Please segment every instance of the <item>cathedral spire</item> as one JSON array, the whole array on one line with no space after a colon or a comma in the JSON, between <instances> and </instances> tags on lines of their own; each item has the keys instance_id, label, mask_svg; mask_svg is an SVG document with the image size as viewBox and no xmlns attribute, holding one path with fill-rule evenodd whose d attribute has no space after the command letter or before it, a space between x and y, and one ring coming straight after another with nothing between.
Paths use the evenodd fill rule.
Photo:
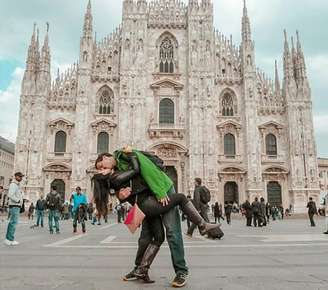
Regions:
<instances>
[{"instance_id":1,"label":"cathedral spire","mask_svg":"<svg viewBox=\"0 0 328 290\"><path fill-rule=\"evenodd\" d=\"M88 1L87 10L84 17L83 37L83 38L88 39L92 39L93 33L93 26L92 24L93 20L91 8L91 0Z\"/></svg>"},{"instance_id":2,"label":"cathedral spire","mask_svg":"<svg viewBox=\"0 0 328 290\"><path fill-rule=\"evenodd\" d=\"M246 2L246 0L243 0L244 6L243 10L242 25L242 41L245 43L250 43L251 41L251 32L250 21L248 16L248 12Z\"/></svg>"},{"instance_id":3,"label":"cathedral spire","mask_svg":"<svg viewBox=\"0 0 328 290\"><path fill-rule=\"evenodd\" d=\"M280 83L278 69L277 60L275 60L275 90L276 94L280 94Z\"/></svg>"},{"instance_id":4,"label":"cathedral spire","mask_svg":"<svg viewBox=\"0 0 328 290\"><path fill-rule=\"evenodd\" d=\"M34 62L35 56L36 38L36 23L34 23L33 28L33 34L32 32L31 42L28 49L28 52L26 64L26 69L27 71L31 71L34 70Z\"/></svg>"},{"instance_id":5,"label":"cathedral spire","mask_svg":"<svg viewBox=\"0 0 328 290\"><path fill-rule=\"evenodd\" d=\"M302 80L306 79L307 77L306 71L306 67L304 55L300 40L299 32L297 31L296 30L297 42L297 51L296 51L298 63L299 74L299 78Z\"/></svg>"},{"instance_id":6,"label":"cathedral spire","mask_svg":"<svg viewBox=\"0 0 328 290\"><path fill-rule=\"evenodd\" d=\"M291 79L293 77L291 73L292 71L291 64L292 66L292 60L291 58L289 46L287 33L285 29L284 32L284 39L285 37L284 46L284 79L287 80Z\"/></svg>"},{"instance_id":7,"label":"cathedral spire","mask_svg":"<svg viewBox=\"0 0 328 290\"><path fill-rule=\"evenodd\" d=\"M46 32L42 49L42 70L47 71L45 72L50 72L50 56L49 39L49 24L47 21L46 26Z\"/></svg>"}]
</instances>

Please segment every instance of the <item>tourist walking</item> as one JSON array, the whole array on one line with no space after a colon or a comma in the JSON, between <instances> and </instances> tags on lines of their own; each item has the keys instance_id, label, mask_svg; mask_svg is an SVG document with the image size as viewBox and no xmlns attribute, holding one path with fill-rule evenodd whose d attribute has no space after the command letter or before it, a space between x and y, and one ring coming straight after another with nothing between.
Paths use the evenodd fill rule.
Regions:
<instances>
[{"instance_id":1,"label":"tourist walking","mask_svg":"<svg viewBox=\"0 0 328 290\"><path fill-rule=\"evenodd\" d=\"M252 215L253 215L252 211L252 207L249 201L247 199L242 206L243 210L244 208L244 212L246 219L246 225L247 227L251 227L252 225L251 226L252 220Z\"/></svg>"},{"instance_id":2,"label":"tourist walking","mask_svg":"<svg viewBox=\"0 0 328 290\"><path fill-rule=\"evenodd\" d=\"M210 194L208 190L205 186L202 186L202 182L201 178L195 178L194 181L195 188L194 189L193 203L195 207L200 214L203 219L207 222L209 222L209 220L207 212L208 207L208 203L210 200ZM192 223L190 227L188 228L187 232L187 236L192 237L194 231L197 226L196 224Z\"/></svg>"},{"instance_id":3,"label":"tourist walking","mask_svg":"<svg viewBox=\"0 0 328 290\"><path fill-rule=\"evenodd\" d=\"M8 198L9 214L10 218L7 228L6 236L5 240L5 244L9 246L14 246L19 244L19 242L15 241L15 234L21 208L23 204L23 194L20 186L20 182L21 182L24 175L20 172L16 172L14 175L14 179L10 184L8 192Z\"/></svg>"},{"instance_id":4,"label":"tourist walking","mask_svg":"<svg viewBox=\"0 0 328 290\"><path fill-rule=\"evenodd\" d=\"M44 219L44 211L46 207L46 202L42 194L39 199L37 201L36 205L36 209L37 221L35 226L38 227L39 227L40 224L42 228L44 225L43 221Z\"/></svg>"},{"instance_id":5,"label":"tourist walking","mask_svg":"<svg viewBox=\"0 0 328 290\"><path fill-rule=\"evenodd\" d=\"M49 211L48 213L48 217L49 229L50 234L54 233L53 229L55 228L57 234L60 234L59 225L60 212L61 206L62 204L60 195L57 191L57 187L55 186L51 186L51 192L47 194L46 201L46 206Z\"/></svg>"},{"instance_id":6,"label":"tourist walking","mask_svg":"<svg viewBox=\"0 0 328 290\"><path fill-rule=\"evenodd\" d=\"M325 222L326 232L325 230L324 234L328 234L328 193L326 193L324 197L324 202L323 200L325 215Z\"/></svg>"},{"instance_id":7,"label":"tourist walking","mask_svg":"<svg viewBox=\"0 0 328 290\"><path fill-rule=\"evenodd\" d=\"M259 223L259 217L261 209L261 207L257 197L255 197L254 201L252 203L252 209L253 219L253 223L254 227L258 227L257 226Z\"/></svg>"},{"instance_id":8,"label":"tourist walking","mask_svg":"<svg viewBox=\"0 0 328 290\"><path fill-rule=\"evenodd\" d=\"M267 202L266 205L266 217L267 225L270 221L271 211L271 206L269 202Z\"/></svg>"},{"instance_id":9,"label":"tourist walking","mask_svg":"<svg viewBox=\"0 0 328 290\"><path fill-rule=\"evenodd\" d=\"M32 221L34 217L34 213L35 207L33 203L33 201L29 207L28 212L28 219L32 219Z\"/></svg>"},{"instance_id":10,"label":"tourist walking","mask_svg":"<svg viewBox=\"0 0 328 290\"><path fill-rule=\"evenodd\" d=\"M231 225L231 214L233 210L233 206L231 202L227 202L227 200L224 205L225 214L227 223L229 225Z\"/></svg>"},{"instance_id":11,"label":"tourist walking","mask_svg":"<svg viewBox=\"0 0 328 290\"><path fill-rule=\"evenodd\" d=\"M77 186L79 187L76 187L76 191L72 194L70 201L73 205L73 233L77 233L77 222L81 223L82 227L82 232L85 233L86 231L85 222L87 215L86 216L87 211L87 207L88 203L86 195L81 191L81 187Z\"/></svg>"},{"instance_id":12,"label":"tourist walking","mask_svg":"<svg viewBox=\"0 0 328 290\"><path fill-rule=\"evenodd\" d=\"M266 207L265 200L262 196L260 199L260 208L259 221L259 225L260 227L265 226L267 225L266 218Z\"/></svg>"},{"instance_id":13,"label":"tourist walking","mask_svg":"<svg viewBox=\"0 0 328 290\"><path fill-rule=\"evenodd\" d=\"M216 222L220 223L220 222L221 217L224 221L224 219L222 215L222 205L220 208L220 204L219 206L218 202L216 202L213 208L214 217L215 219L215 223L218 223Z\"/></svg>"},{"instance_id":14,"label":"tourist walking","mask_svg":"<svg viewBox=\"0 0 328 290\"><path fill-rule=\"evenodd\" d=\"M316 214L318 214L317 209L315 202L314 203L312 196L311 198L310 196L309 201L307 205L308 211L309 220L310 218L311 227L315 227L314 216Z\"/></svg>"},{"instance_id":15,"label":"tourist walking","mask_svg":"<svg viewBox=\"0 0 328 290\"><path fill-rule=\"evenodd\" d=\"M88 217L88 219L92 221L92 215L94 211L94 207L92 202L90 202L87 209Z\"/></svg>"}]
</instances>

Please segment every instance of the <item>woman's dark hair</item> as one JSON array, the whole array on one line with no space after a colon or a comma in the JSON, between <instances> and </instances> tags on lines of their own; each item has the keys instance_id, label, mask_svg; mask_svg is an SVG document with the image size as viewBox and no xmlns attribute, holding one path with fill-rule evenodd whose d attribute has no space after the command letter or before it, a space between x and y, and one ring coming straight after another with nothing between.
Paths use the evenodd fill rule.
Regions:
<instances>
[{"instance_id":1,"label":"woman's dark hair","mask_svg":"<svg viewBox=\"0 0 328 290\"><path fill-rule=\"evenodd\" d=\"M101 162L102 160L103 162L103 157L113 157L113 155L109 153L103 153L99 155L98 156L95 162L95 168L97 168L97 163Z\"/></svg>"},{"instance_id":2,"label":"woman's dark hair","mask_svg":"<svg viewBox=\"0 0 328 290\"><path fill-rule=\"evenodd\" d=\"M110 182L109 175L97 174L93 176L92 180L94 195L94 199L96 206L96 208L99 214L104 216L107 214L108 210L107 205L108 205L110 190Z\"/></svg>"}]
</instances>

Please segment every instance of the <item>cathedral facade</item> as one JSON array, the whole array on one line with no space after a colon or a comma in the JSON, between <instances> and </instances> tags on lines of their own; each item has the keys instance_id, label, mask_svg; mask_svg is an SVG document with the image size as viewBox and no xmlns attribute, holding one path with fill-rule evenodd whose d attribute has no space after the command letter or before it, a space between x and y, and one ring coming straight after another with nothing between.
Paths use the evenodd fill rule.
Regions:
<instances>
[{"instance_id":1,"label":"cathedral facade","mask_svg":"<svg viewBox=\"0 0 328 290\"><path fill-rule=\"evenodd\" d=\"M241 203L256 196L264 198L274 204L282 204L285 208L293 205L295 212L304 211L307 200L310 196L317 200L319 195L318 164L314 137L311 92L307 76L304 56L298 33L294 43L289 41L285 32L283 59L283 82L279 80L277 63L273 82L256 67L256 58L247 8L244 3L241 32L242 40L238 46L215 30L213 23L213 5L211 0L190 0L186 3L179 0L123 0L122 24L107 37L97 41L94 35L92 10L90 0L85 14L78 63L52 80L50 72L51 60L49 44L48 29L43 43L39 45L39 36L34 30L28 52L26 69L22 85L19 126L16 147L15 169L26 173L25 189L31 199L48 192L51 184L56 184L59 191L67 197L78 184L91 196L91 178L95 171L94 162L98 153L111 152L127 144L139 149L153 152L164 160L168 175L174 180L178 192L192 193L195 177L200 177L212 193L212 201Z\"/></svg>"}]
</instances>

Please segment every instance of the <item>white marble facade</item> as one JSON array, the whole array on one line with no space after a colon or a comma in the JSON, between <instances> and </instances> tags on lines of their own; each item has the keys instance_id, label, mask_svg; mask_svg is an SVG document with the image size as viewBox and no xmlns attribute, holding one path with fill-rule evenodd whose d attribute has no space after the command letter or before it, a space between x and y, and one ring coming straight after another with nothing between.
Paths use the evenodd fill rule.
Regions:
<instances>
[{"instance_id":1,"label":"white marble facade","mask_svg":"<svg viewBox=\"0 0 328 290\"><path fill-rule=\"evenodd\" d=\"M124 0L122 22L118 28L100 41L95 41L91 3L87 7L80 44L79 62L52 80L50 73L51 62L48 35L48 28L43 44L39 46L39 37L35 30L28 50L27 65L22 87L19 128L17 141L15 168L27 174L27 190L33 199L40 193L49 191L51 183L56 180L61 188L65 186L66 197L78 184L91 195L91 182L97 151L112 151L126 144L158 154L168 167L169 175L176 179L177 190L186 194L192 191L194 177L200 177L212 192L213 201L233 200L239 202L259 196L287 207L292 204L296 211L303 211L309 195L317 199L319 194L318 168L313 128L311 93L306 71L304 56L298 33L294 43L289 41L285 32L283 57L284 67L283 81L279 80L277 64L273 81L256 68L256 60L250 22L245 4L241 27L242 41L238 46L215 30L213 23L213 5L210 0L190 0L185 2L178 0L160 0L148 2L144 0Z\"/></svg>"}]
</instances>

